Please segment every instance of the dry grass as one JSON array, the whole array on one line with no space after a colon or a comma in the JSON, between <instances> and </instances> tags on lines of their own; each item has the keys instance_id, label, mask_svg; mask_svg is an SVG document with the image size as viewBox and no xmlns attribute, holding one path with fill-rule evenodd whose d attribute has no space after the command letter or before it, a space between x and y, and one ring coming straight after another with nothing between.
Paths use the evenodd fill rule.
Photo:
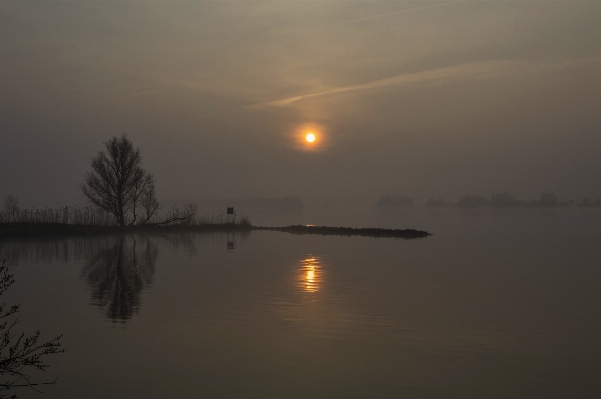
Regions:
<instances>
[{"instance_id":1,"label":"dry grass","mask_svg":"<svg viewBox=\"0 0 601 399\"><path fill-rule=\"evenodd\" d=\"M117 226L116 218L110 213L95 207L89 206L82 207L76 206L67 206L60 208L45 208L41 209L35 208L19 210L12 212L0 211L0 223L56 224L60 224L86 226ZM197 214L195 206L191 210L186 208L182 211L177 208L172 208L163 215L156 215L150 223L162 221L178 215L193 215L182 224L194 226L229 224L228 225L248 226L252 225L247 215L232 215L216 214L212 212Z\"/></svg>"}]
</instances>

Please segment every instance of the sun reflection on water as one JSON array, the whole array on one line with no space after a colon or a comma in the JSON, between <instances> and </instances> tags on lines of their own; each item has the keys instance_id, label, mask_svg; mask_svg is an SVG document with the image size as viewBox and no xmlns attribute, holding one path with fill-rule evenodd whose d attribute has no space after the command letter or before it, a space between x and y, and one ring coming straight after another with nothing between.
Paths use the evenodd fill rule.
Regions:
<instances>
[{"instance_id":1,"label":"sun reflection on water","mask_svg":"<svg viewBox=\"0 0 601 399\"><path fill-rule=\"evenodd\" d=\"M301 283L302 287L305 292L315 292L319 291L320 287L321 279L321 267L319 261L317 257L310 256L305 259L301 261Z\"/></svg>"}]
</instances>

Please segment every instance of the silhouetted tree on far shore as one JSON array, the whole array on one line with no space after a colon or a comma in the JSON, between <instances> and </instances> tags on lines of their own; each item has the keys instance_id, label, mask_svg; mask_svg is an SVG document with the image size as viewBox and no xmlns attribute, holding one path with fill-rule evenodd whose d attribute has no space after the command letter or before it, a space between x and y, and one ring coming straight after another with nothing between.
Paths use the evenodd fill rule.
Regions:
<instances>
[{"instance_id":1,"label":"silhouetted tree on far shore","mask_svg":"<svg viewBox=\"0 0 601 399\"><path fill-rule=\"evenodd\" d=\"M587 197L584 197L581 202L581 203L577 206L582 208L593 207L601 207L601 198L594 201L591 201L591 199Z\"/></svg>"},{"instance_id":2,"label":"silhouetted tree on far shore","mask_svg":"<svg viewBox=\"0 0 601 399\"><path fill-rule=\"evenodd\" d=\"M556 194L552 193L542 193L539 199L535 204L535 206L542 207L557 207L559 204L558 198Z\"/></svg>"},{"instance_id":3,"label":"silhouetted tree on far shore","mask_svg":"<svg viewBox=\"0 0 601 399\"><path fill-rule=\"evenodd\" d=\"M491 202L490 202L492 207L514 207L518 205L518 201L514 195L506 192L502 193L498 193L491 196Z\"/></svg>"},{"instance_id":4,"label":"silhouetted tree on far shore","mask_svg":"<svg viewBox=\"0 0 601 399\"><path fill-rule=\"evenodd\" d=\"M102 209L114 215L118 224L122 226L147 223L159 209L160 205L155 196L155 184L153 176L141 168L142 158L139 149L134 148L133 144L124 133L120 138L114 137L105 143L106 151L102 151L91 160L92 171L86 174L85 182L81 186L82 192L90 202Z\"/></svg>"},{"instance_id":5,"label":"silhouetted tree on far shore","mask_svg":"<svg viewBox=\"0 0 601 399\"><path fill-rule=\"evenodd\" d=\"M91 160L92 171L87 173L81 189L86 198L97 207L113 215L119 226L144 225L151 221L161 207L156 197L154 177L141 167L142 161L140 150L135 148L124 133L120 138L115 137L104 143L107 151L100 151L98 155ZM189 204L183 211L175 206L162 221L150 223L156 225L182 223L190 223L195 219L197 212L197 207Z\"/></svg>"},{"instance_id":6,"label":"silhouetted tree on far shore","mask_svg":"<svg viewBox=\"0 0 601 399\"><path fill-rule=\"evenodd\" d=\"M584 197L586 198L583 198L581 203L577 206L582 207L591 207L592 203L590 199L591 198Z\"/></svg>"}]
</instances>

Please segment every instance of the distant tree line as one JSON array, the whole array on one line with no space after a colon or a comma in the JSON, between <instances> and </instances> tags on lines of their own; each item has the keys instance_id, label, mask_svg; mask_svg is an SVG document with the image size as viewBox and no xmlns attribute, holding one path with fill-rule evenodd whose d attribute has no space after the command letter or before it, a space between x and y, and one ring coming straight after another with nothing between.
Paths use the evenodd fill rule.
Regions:
<instances>
[{"instance_id":1,"label":"distant tree line","mask_svg":"<svg viewBox=\"0 0 601 399\"><path fill-rule=\"evenodd\" d=\"M506 192L494 194L489 198L476 195L465 195L458 199L457 203L441 198L429 198L424 206L430 208L446 208L450 207L465 208L478 208L482 207L497 208L564 208L577 206L576 205L574 200L560 201L555 193L542 193L538 199L526 200L517 199L515 195ZM387 194L382 196L376 201L375 208L408 208L416 206L414 200L410 197L402 195L395 195ZM580 208L592 208L596 207L601 208L601 198L594 200L587 198L583 198L577 205Z\"/></svg>"}]
</instances>

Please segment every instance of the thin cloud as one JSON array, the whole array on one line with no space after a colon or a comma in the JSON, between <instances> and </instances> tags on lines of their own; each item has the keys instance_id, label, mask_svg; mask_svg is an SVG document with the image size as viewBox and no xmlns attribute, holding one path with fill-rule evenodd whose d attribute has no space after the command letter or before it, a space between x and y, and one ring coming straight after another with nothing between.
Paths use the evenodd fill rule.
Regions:
<instances>
[{"instance_id":1,"label":"thin cloud","mask_svg":"<svg viewBox=\"0 0 601 399\"><path fill-rule=\"evenodd\" d=\"M249 106L253 108L282 107L303 100L315 97L330 95L341 93L362 91L413 84L448 81L461 78L489 78L541 71L560 69L599 62L599 57L585 59L552 63L506 60L486 61L469 63L448 67L413 73L407 73L387 78L365 83L339 87L324 91L291 97L274 101L260 103Z\"/></svg>"},{"instance_id":2,"label":"thin cloud","mask_svg":"<svg viewBox=\"0 0 601 399\"><path fill-rule=\"evenodd\" d=\"M339 22L331 25L333 26L353 23L368 20L382 18L394 15L406 13L421 10L447 6L468 1L470 0L457 0L443 3L435 4L426 6L404 9L376 15L359 18L351 20Z\"/></svg>"},{"instance_id":3,"label":"thin cloud","mask_svg":"<svg viewBox=\"0 0 601 399\"><path fill-rule=\"evenodd\" d=\"M452 5L454 4L466 2L471 0L457 0L425 6L399 10L381 14L364 17L330 24L326 25L329 27L332 27L354 23L369 20L387 17L389 16L412 12L421 10L434 8ZM272 34L272 36L279 36L288 34L298 31L296 30L289 30L285 31Z\"/></svg>"}]
</instances>

